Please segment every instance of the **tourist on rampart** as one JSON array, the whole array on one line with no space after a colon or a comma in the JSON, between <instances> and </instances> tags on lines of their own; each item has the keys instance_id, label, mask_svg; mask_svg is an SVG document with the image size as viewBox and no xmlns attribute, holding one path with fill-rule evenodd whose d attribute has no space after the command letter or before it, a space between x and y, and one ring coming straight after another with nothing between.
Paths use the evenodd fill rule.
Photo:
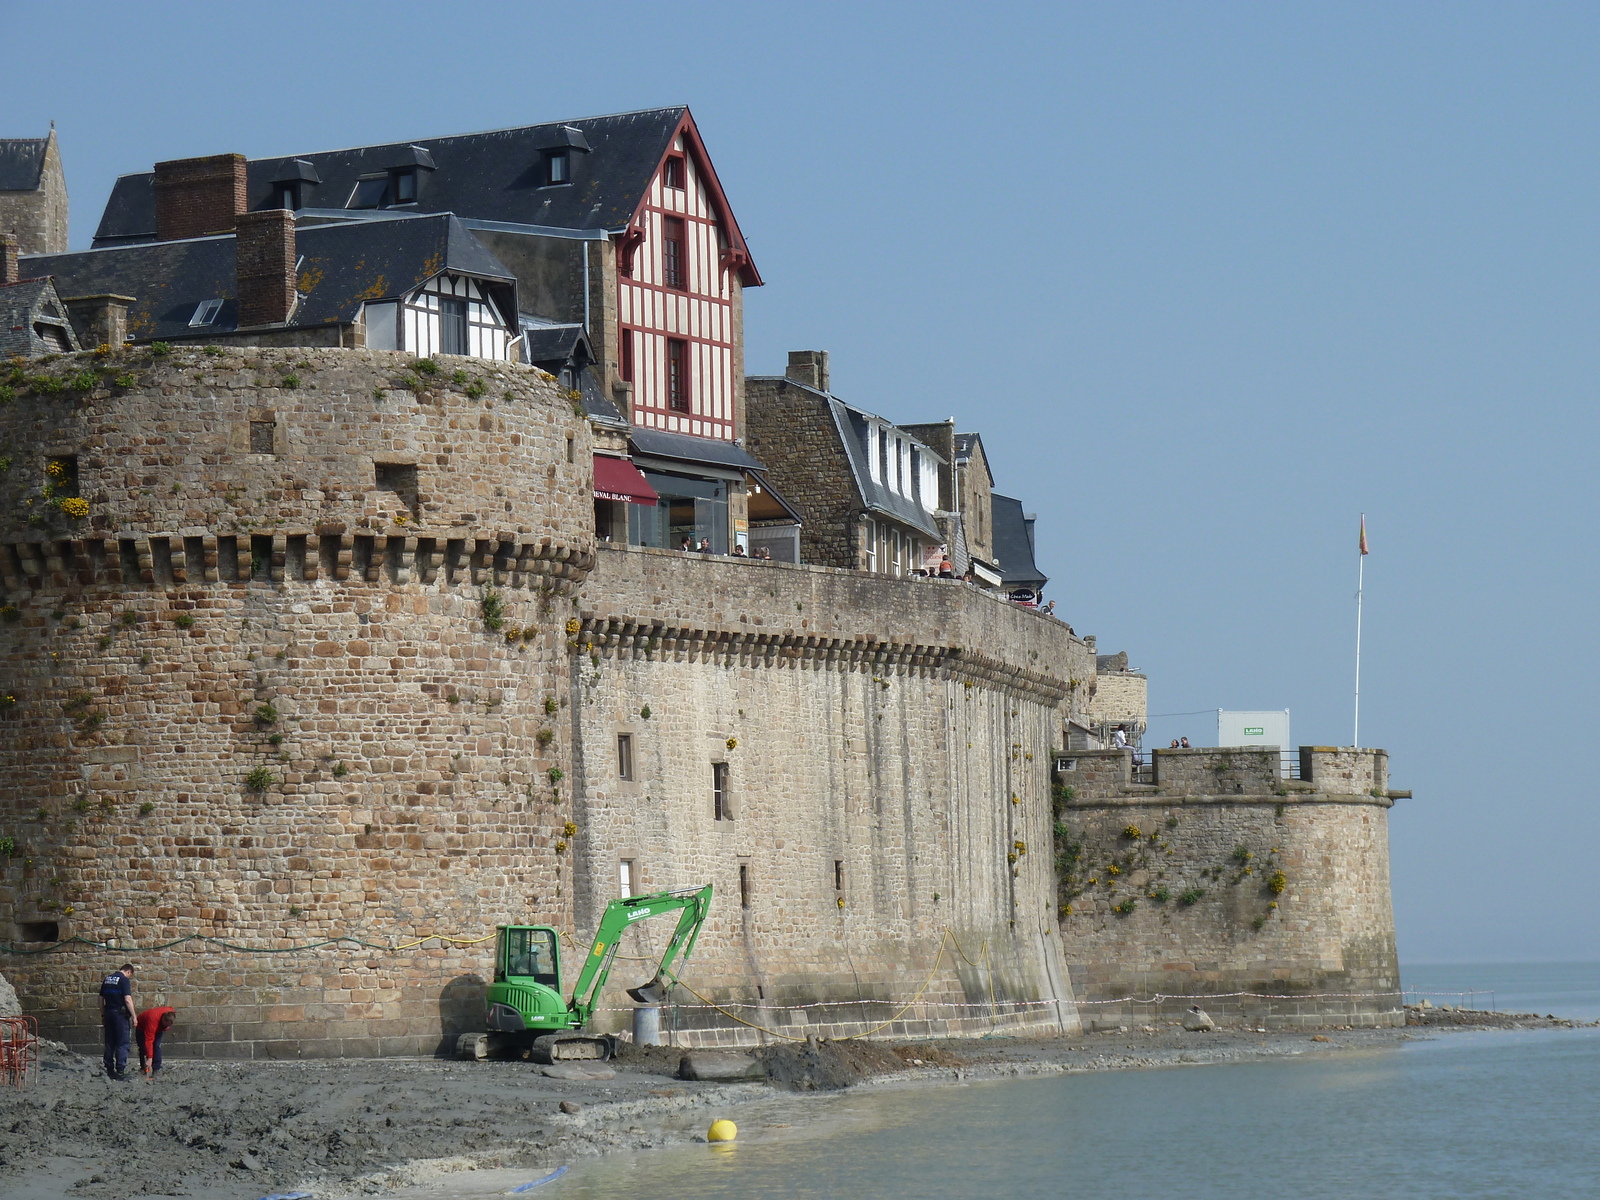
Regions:
<instances>
[{"instance_id":1,"label":"tourist on rampart","mask_svg":"<svg viewBox=\"0 0 1600 1200\"><path fill-rule=\"evenodd\" d=\"M1187 737L1182 737L1179 742L1180 748L1192 748Z\"/></svg>"},{"instance_id":2,"label":"tourist on rampart","mask_svg":"<svg viewBox=\"0 0 1600 1200\"><path fill-rule=\"evenodd\" d=\"M159 1072L162 1066L161 1040L163 1035L175 1023L175 1010L167 1005L148 1009L137 1016L135 1031L141 1073L152 1078Z\"/></svg>"},{"instance_id":3,"label":"tourist on rampart","mask_svg":"<svg viewBox=\"0 0 1600 1200\"><path fill-rule=\"evenodd\" d=\"M938 577L944 579L953 579L955 576L952 562L948 556L944 556L941 560L938 571Z\"/></svg>"},{"instance_id":4,"label":"tourist on rampart","mask_svg":"<svg viewBox=\"0 0 1600 1200\"><path fill-rule=\"evenodd\" d=\"M131 963L125 964L102 981L100 992L104 1038L104 1066L108 1077L117 1080L124 1080L132 1024L137 1015L132 997L132 977L135 969Z\"/></svg>"}]
</instances>

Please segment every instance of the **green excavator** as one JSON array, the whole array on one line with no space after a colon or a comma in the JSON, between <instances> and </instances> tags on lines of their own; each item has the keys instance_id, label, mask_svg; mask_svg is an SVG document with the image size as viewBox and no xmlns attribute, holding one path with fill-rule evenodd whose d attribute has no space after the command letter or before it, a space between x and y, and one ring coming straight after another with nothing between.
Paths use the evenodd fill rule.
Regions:
<instances>
[{"instance_id":1,"label":"green excavator","mask_svg":"<svg viewBox=\"0 0 1600 1200\"><path fill-rule=\"evenodd\" d=\"M564 999L558 930L546 925L510 925L497 927L493 981L486 991L486 1033L463 1033L456 1047L461 1058L516 1057L547 1064L565 1061L610 1059L616 1050L615 1037L581 1032L592 1016L616 956L620 936L635 922L676 913L679 919L651 980L627 992L639 1004L654 1005L666 1000L669 987L686 964L711 905L713 887L707 886L626 897L608 903L569 999Z\"/></svg>"}]
</instances>

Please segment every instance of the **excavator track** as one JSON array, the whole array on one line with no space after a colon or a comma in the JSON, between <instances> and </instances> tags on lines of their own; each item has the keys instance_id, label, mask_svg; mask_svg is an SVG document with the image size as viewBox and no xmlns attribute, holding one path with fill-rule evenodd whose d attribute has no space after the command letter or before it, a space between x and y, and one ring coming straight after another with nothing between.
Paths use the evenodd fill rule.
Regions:
<instances>
[{"instance_id":1,"label":"excavator track","mask_svg":"<svg viewBox=\"0 0 1600 1200\"><path fill-rule=\"evenodd\" d=\"M531 1061L543 1064L578 1061L608 1061L615 1055L617 1038L607 1035L587 1035L579 1033L561 1033L541 1036L534 1040L530 1049Z\"/></svg>"}]
</instances>

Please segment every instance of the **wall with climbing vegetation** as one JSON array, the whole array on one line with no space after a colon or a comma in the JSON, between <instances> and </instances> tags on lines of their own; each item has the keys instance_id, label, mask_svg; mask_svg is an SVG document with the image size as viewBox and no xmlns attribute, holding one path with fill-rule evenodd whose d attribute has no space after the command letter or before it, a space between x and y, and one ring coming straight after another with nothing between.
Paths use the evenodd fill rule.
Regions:
<instances>
[{"instance_id":1,"label":"wall with climbing vegetation","mask_svg":"<svg viewBox=\"0 0 1600 1200\"><path fill-rule=\"evenodd\" d=\"M1383 752L1307 748L1301 749L1299 778L1283 779L1278 750L1156 750L1153 784L1130 784L1130 753L1111 750L1064 755L1056 782L1055 858L1058 871L1060 928L1084 1022L1116 1023L1180 1011L1196 1001L1215 1015L1271 1025L1403 1024L1389 884L1387 758Z\"/></svg>"}]
</instances>

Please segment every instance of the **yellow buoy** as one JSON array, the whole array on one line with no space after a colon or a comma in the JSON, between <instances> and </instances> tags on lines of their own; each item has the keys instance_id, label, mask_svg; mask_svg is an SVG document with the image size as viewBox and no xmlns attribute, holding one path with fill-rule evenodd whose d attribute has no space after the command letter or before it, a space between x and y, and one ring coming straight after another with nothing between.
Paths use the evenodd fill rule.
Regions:
<instances>
[{"instance_id":1,"label":"yellow buoy","mask_svg":"<svg viewBox=\"0 0 1600 1200\"><path fill-rule=\"evenodd\" d=\"M707 1142L730 1142L736 1139L737 1133L737 1127L735 1123L726 1119L718 1119L711 1124L707 1134Z\"/></svg>"}]
</instances>

